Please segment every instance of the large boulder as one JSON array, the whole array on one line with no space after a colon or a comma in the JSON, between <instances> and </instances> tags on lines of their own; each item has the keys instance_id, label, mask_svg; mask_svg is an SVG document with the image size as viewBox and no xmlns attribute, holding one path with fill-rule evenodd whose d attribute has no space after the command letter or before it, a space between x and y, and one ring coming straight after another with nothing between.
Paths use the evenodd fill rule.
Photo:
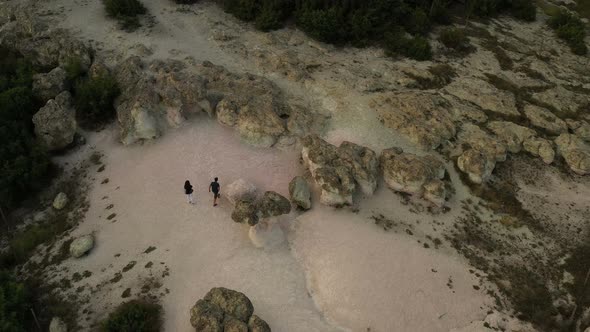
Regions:
<instances>
[{"instance_id":1,"label":"large boulder","mask_svg":"<svg viewBox=\"0 0 590 332\"><path fill-rule=\"evenodd\" d=\"M45 147L51 151L64 149L73 142L77 127L75 110L72 105L72 98L69 92L64 91L55 98L50 100L34 115L32 120L34 124L36 135Z\"/></svg>"},{"instance_id":2,"label":"large boulder","mask_svg":"<svg viewBox=\"0 0 590 332\"><path fill-rule=\"evenodd\" d=\"M385 182L390 189L397 191L419 196L437 205L443 205L446 198L445 184L440 180L444 178L446 171L443 163L437 159L431 156L418 156L414 154L404 152L401 149L393 148L383 150L380 157L381 165Z\"/></svg>"},{"instance_id":3,"label":"large boulder","mask_svg":"<svg viewBox=\"0 0 590 332\"><path fill-rule=\"evenodd\" d=\"M356 189L356 185L354 179L347 168L343 166L337 166L335 167L323 167L316 170L313 177L316 183L321 188L320 198L320 202L325 205L339 207L353 204L353 195Z\"/></svg>"},{"instance_id":4,"label":"large boulder","mask_svg":"<svg viewBox=\"0 0 590 332\"><path fill-rule=\"evenodd\" d=\"M63 209L67 204L69 202L69 198L68 197L65 193L61 192L57 194L53 201L52 205L54 209L59 210Z\"/></svg>"},{"instance_id":5,"label":"large boulder","mask_svg":"<svg viewBox=\"0 0 590 332\"><path fill-rule=\"evenodd\" d=\"M236 203L233 211L231 217L235 222L240 223L246 223L252 226L255 225L259 222L258 209L257 204L250 200L241 200Z\"/></svg>"},{"instance_id":6,"label":"large boulder","mask_svg":"<svg viewBox=\"0 0 590 332\"><path fill-rule=\"evenodd\" d=\"M242 293L237 291L221 287L217 287L212 289L205 295L204 300L218 307L226 314L236 318L243 322L248 322L253 313L254 309L252 304L248 297Z\"/></svg>"},{"instance_id":7,"label":"large boulder","mask_svg":"<svg viewBox=\"0 0 590 332\"><path fill-rule=\"evenodd\" d=\"M197 332L223 332L223 326L224 312L220 307L206 300L200 299L196 303L190 310L190 322Z\"/></svg>"},{"instance_id":8,"label":"large boulder","mask_svg":"<svg viewBox=\"0 0 590 332\"><path fill-rule=\"evenodd\" d=\"M582 141L579 137L571 134L561 134L555 141L559 154L562 155L569 167L576 173L582 175L590 174L590 146Z\"/></svg>"},{"instance_id":9,"label":"large boulder","mask_svg":"<svg viewBox=\"0 0 590 332\"><path fill-rule=\"evenodd\" d=\"M304 210L309 210L311 207L311 194L309 186L306 180L302 176L298 176L293 178L289 185L289 190L291 202L292 202L298 207Z\"/></svg>"},{"instance_id":10,"label":"large boulder","mask_svg":"<svg viewBox=\"0 0 590 332\"><path fill-rule=\"evenodd\" d=\"M88 252L94 247L94 238L92 234L81 236L73 240L69 248L70 255L75 258L81 257Z\"/></svg>"},{"instance_id":11,"label":"large boulder","mask_svg":"<svg viewBox=\"0 0 590 332\"><path fill-rule=\"evenodd\" d=\"M522 148L523 143L528 139L532 137L536 136L536 132L533 130L516 124L512 122L504 121L492 121L487 124L487 126L506 146L508 150L513 153L518 153Z\"/></svg>"},{"instance_id":12,"label":"large boulder","mask_svg":"<svg viewBox=\"0 0 590 332\"><path fill-rule=\"evenodd\" d=\"M350 142L345 141L339 146L338 151L340 161L349 169L354 179L362 191L366 195L372 195L375 191L377 186L378 166L378 162L376 154L373 150Z\"/></svg>"},{"instance_id":13,"label":"large boulder","mask_svg":"<svg viewBox=\"0 0 590 332\"><path fill-rule=\"evenodd\" d=\"M551 164L554 160L555 152L553 148L553 144L549 141L543 138L533 137L526 140L523 145L525 151L530 153L535 156L539 156L543 161L543 162L547 164Z\"/></svg>"},{"instance_id":14,"label":"large boulder","mask_svg":"<svg viewBox=\"0 0 590 332\"><path fill-rule=\"evenodd\" d=\"M261 218L268 218L290 213L291 209L291 205L288 199L281 195L273 191L267 191L261 198L257 203L258 213Z\"/></svg>"},{"instance_id":15,"label":"large boulder","mask_svg":"<svg viewBox=\"0 0 590 332\"><path fill-rule=\"evenodd\" d=\"M494 159L490 159L489 155L477 149L468 149L461 154L457 159L457 165L460 170L468 175L471 182L478 184L480 184L487 180L495 167L496 162Z\"/></svg>"},{"instance_id":16,"label":"large boulder","mask_svg":"<svg viewBox=\"0 0 590 332\"><path fill-rule=\"evenodd\" d=\"M259 147L272 147L285 132L285 126L284 122L272 108L273 106L270 102L265 101L252 105L248 105L241 108L238 116L237 127L240 136L243 140L251 145Z\"/></svg>"},{"instance_id":17,"label":"large boulder","mask_svg":"<svg viewBox=\"0 0 590 332\"><path fill-rule=\"evenodd\" d=\"M528 105L524 106L524 112L526 116L529 120L533 126L540 128L546 131L551 134L556 134L558 135L567 132L568 128L566 122L559 118L548 110L534 105Z\"/></svg>"},{"instance_id":18,"label":"large boulder","mask_svg":"<svg viewBox=\"0 0 590 332\"><path fill-rule=\"evenodd\" d=\"M49 332L67 332L67 326L63 320L62 320L58 317L53 317L50 323L49 328Z\"/></svg>"},{"instance_id":19,"label":"large boulder","mask_svg":"<svg viewBox=\"0 0 590 332\"><path fill-rule=\"evenodd\" d=\"M252 201L256 199L257 189L255 185L242 179L238 179L230 184L225 188L225 195L232 204L236 204L239 200L247 200Z\"/></svg>"},{"instance_id":20,"label":"large boulder","mask_svg":"<svg viewBox=\"0 0 590 332\"><path fill-rule=\"evenodd\" d=\"M476 125L470 124L464 124L459 132L457 136L457 150L453 154L457 159L457 165L459 169L468 175L470 180L475 183L481 183L487 180L495 167L496 162L505 161L507 152L506 144L500 139L489 135ZM509 132L506 136L507 140L513 142L514 145L519 145L515 143L520 141L519 135L528 136L521 134L517 135Z\"/></svg>"},{"instance_id":21,"label":"large boulder","mask_svg":"<svg viewBox=\"0 0 590 332\"><path fill-rule=\"evenodd\" d=\"M32 90L35 95L45 102L49 100L54 98L62 92L67 89L67 75L65 70L60 67L58 67L46 73L35 74L33 77Z\"/></svg>"},{"instance_id":22,"label":"large boulder","mask_svg":"<svg viewBox=\"0 0 590 332\"><path fill-rule=\"evenodd\" d=\"M266 322L256 315L252 315L248 323L248 327L250 332L271 332L271 330L269 326Z\"/></svg>"}]
</instances>

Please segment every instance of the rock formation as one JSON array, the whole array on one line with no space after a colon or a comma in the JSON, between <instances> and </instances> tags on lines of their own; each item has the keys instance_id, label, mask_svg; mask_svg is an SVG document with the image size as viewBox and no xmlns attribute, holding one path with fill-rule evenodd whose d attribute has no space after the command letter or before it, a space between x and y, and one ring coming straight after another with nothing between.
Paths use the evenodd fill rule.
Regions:
<instances>
[{"instance_id":1,"label":"rock formation","mask_svg":"<svg viewBox=\"0 0 590 332\"><path fill-rule=\"evenodd\" d=\"M70 245L69 250L71 256L75 258L79 258L91 250L94 246L94 237L91 233L87 235L81 236L73 240Z\"/></svg>"},{"instance_id":2,"label":"rock formation","mask_svg":"<svg viewBox=\"0 0 590 332\"><path fill-rule=\"evenodd\" d=\"M33 117L33 122L35 126L35 133L44 146L51 151L64 149L73 142L77 127L75 111L72 105L72 99L69 92L64 91L55 98L48 101L46 105L39 110Z\"/></svg>"},{"instance_id":3,"label":"rock formation","mask_svg":"<svg viewBox=\"0 0 590 332\"><path fill-rule=\"evenodd\" d=\"M311 207L311 194L309 186L306 180L302 176L298 176L293 178L289 185L289 190L291 202L301 209L305 210L309 210Z\"/></svg>"},{"instance_id":4,"label":"rock formation","mask_svg":"<svg viewBox=\"0 0 590 332\"><path fill-rule=\"evenodd\" d=\"M256 186L242 179L238 179L227 186L225 190L225 195L231 203L235 205L240 200L252 201L256 198L257 190Z\"/></svg>"}]
</instances>

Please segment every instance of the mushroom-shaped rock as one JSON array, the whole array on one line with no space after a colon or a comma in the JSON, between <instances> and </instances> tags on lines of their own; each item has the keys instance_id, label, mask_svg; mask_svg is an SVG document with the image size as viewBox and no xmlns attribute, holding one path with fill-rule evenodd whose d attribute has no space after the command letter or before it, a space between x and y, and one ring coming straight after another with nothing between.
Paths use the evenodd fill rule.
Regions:
<instances>
[{"instance_id":1,"label":"mushroom-shaped rock","mask_svg":"<svg viewBox=\"0 0 590 332\"><path fill-rule=\"evenodd\" d=\"M54 98L62 92L67 89L67 84L66 71L59 67L57 67L47 73L43 73L37 74L33 76L32 90L35 95L45 102L49 100Z\"/></svg>"},{"instance_id":2,"label":"mushroom-shaped rock","mask_svg":"<svg viewBox=\"0 0 590 332\"><path fill-rule=\"evenodd\" d=\"M252 315L248 323L248 327L250 332L271 332L270 326L263 320L259 317L256 315Z\"/></svg>"},{"instance_id":3,"label":"mushroom-shaped rock","mask_svg":"<svg viewBox=\"0 0 590 332\"><path fill-rule=\"evenodd\" d=\"M35 126L35 132L37 136L46 147L50 150L59 150L63 149L73 142L74 136L76 132L77 125L75 117L75 111L72 105L72 98L69 92L64 91L55 98L48 101L45 106L40 109L33 117L33 122Z\"/></svg>"},{"instance_id":4,"label":"mushroom-shaped rock","mask_svg":"<svg viewBox=\"0 0 590 332\"><path fill-rule=\"evenodd\" d=\"M525 151L530 153L535 156L539 156L545 164L550 164L554 161L555 153L553 146L551 142L545 139L537 137L533 137L526 140L523 145Z\"/></svg>"},{"instance_id":5,"label":"mushroom-shaped rock","mask_svg":"<svg viewBox=\"0 0 590 332\"><path fill-rule=\"evenodd\" d=\"M262 218L267 218L281 215L290 213L291 209L291 205L288 199L281 195L273 191L267 191L260 200L257 205L258 209L259 216Z\"/></svg>"},{"instance_id":6,"label":"mushroom-shaped rock","mask_svg":"<svg viewBox=\"0 0 590 332\"><path fill-rule=\"evenodd\" d=\"M68 197L65 193L61 192L57 194L53 201L52 205L54 209L59 210L63 209L67 204L69 202L69 198Z\"/></svg>"},{"instance_id":7,"label":"mushroom-shaped rock","mask_svg":"<svg viewBox=\"0 0 590 332\"><path fill-rule=\"evenodd\" d=\"M561 134L555 141L558 151L564 158L569 167L576 173L583 175L590 173L590 146L586 144L577 136L569 134Z\"/></svg>"},{"instance_id":8,"label":"mushroom-shaped rock","mask_svg":"<svg viewBox=\"0 0 590 332\"><path fill-rule=\"evenodd\" d=\"M246 295L240 292L222 287L216 287L209 291L203 299L218 307L226 314L236 318L243 322L248 322L254 311L253 305Z\"/></svg>"},{"instance_id":9,"label":"mushroom-shaped rock","mask_svg":"<svg viewBox=\"0 0 590 332\"><path fill-rule=\"evenodd\" d=\"M223 332L223 326L224 312L220 307L206 300L200 299L196 303L190 310L190 322L197 332Z\"/></svg>"},{"instance_id":10,"label":"mushroom-shaped rock","mask_svg":"<svg viewBox=\"0 0 590 332\"><path fill-rule=\"evenodd\" d=\"M293 178L289 185L289 190L291 201L298 207L304 210L307 210L311 208L311 194L310 189L306 180L302 176L298 176Z\"/></svg>"},{"instance_id":11,"label":"mushroom-shaped rock","mask_svg":"<svg viewBox=\"0 0 590 332\"><path fill-rule=\"evenodd\" d=\"M342 162L350 171L354 179L359 186L362 192L366 195L372 195L375 191L377 186L378 162L376 154L373 150L350 142L345 141L339 146L338 151L339 157Z\"/></svg>"},{"instance_id":12,"label":"mushroom-shaped rock","mask_svg":"<svg viewBox=\"0 0 590 332\"><path fill-rule=\"evenodd\" d=\"M459 169L468 175L470 180L474 183L480 184L487 180L491 174L495 166L495 160L489 159L488 155L478 150L473 149L469 149L460 155L457 160L457 165Z\"/></svg>"},{"instance_id":13,"label":"mushroom-shaped rock","mask_svg":"<svg viewBox=\"0 0 590 332\"><path fill-rule=\"evenodd\" d=\"M257 189L255 185L242 179L238 179L227 186L225 190L225 194L228 199L232 204L236 204L239 200L248 200L253 201L256 197L256 193Z\"/></svg>"},{"instance_id":14,"label":"mushroom-shaped rock","mask_svg":"<svg viewBox=\"0 0 590 332\"><path fill-rule=\"evenodd\" d=\"M236 204L232 213L231 217L235 222L242 223L246 223L252 226L257 224L259 220L258 213L257 205L253 201L247 200L239 200Z\"/></svg>"},{"instance_id":15,"label":"mushroom-shaped rock","mask_svg":"<svg viewBox=\"0 0 590 332\"><path fill-rule=\"evenodd\" d=\"M77 258L81 257L88 252L94 247L94 238L92 234L88 234L77 238L73 240L70 246L69 250L72 257Z\"/></svg>"}]
</instances>

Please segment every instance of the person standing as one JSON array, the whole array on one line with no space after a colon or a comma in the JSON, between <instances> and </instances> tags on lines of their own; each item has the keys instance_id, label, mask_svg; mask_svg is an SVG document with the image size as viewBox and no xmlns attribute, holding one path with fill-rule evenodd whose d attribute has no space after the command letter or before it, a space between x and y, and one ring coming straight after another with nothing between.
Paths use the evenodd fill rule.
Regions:
<instances>
[{"instance_id":1,"label":"person standing","mask_svg":"<svg viewBox=\"0 0 590 332\"><path fill-rule=\"evenodd\" d=\"M217 206L217 198L219 198L220 185L216 176L213 183L212 181L209 187L209 192L213 192L214 196L213 207Z\"/></svg>"},{"instance_id":2,"label":"person standing","mask_svg":"<svg viewBox=\"0 0 590 332\"><path fill-rule=\"evenodd\" d=\"M186 180L184 186L185 193L187 197L187 200L189 204L194 204L193 199L193 186L191 185L189 180Z\"/></svg>"}]
</instances>

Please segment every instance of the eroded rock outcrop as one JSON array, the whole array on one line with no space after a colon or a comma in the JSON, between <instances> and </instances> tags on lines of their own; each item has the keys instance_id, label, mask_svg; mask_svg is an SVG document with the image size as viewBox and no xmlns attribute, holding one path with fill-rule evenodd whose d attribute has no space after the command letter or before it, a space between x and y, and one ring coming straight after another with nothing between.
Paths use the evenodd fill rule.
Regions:
<instances>
[{"instance_id":1,"label":"eroded rock outcrop","mask_svg":"<svg viewBox=\"0 0 590 332\"><path fill-rule=\"evenodd\" d=\"M553 162L555 157L555 153L552 142L543 138L536 137L532 137L527 140L523 143L524 150L530 153L535 156L539 156L543 161L544 163L549 164Z\"/></svg>"},{"instance_id":2,"label":"eroded rock outcrop","mask_svg":"<svg viewBox=\"0 0 590 332\"><path fill-rule=\"evenodd\" d=\"M524 108L524 112L526 116L530 121L533 126L543 129L552 134L556 134L558 135L567 132L567 127L566 122L559 118L548 110L534 105L526 105Z\"/></svg>"},{"instance_id":3,"label":"eroded rock outcrop","mask_svg":"<svg viewBox=\"0 0 590 332\"><path fill-rule=\"evenodd\" d=\"M429 155L425 156L419 156L409 153L404 153L402 149L395 148L383 150L380 157L381 167L385 181L389 188L395 191L407 193L421 197L439 206L443 205L446 199L446 189L443 181L446 171L443 163L434 157Z\"/></svg>"},{"instance_id":4,"label":"eroded rock outcrop","mask_svg":"<svg viewBox=\"0 0 590 332\"><path fill-rule=\"evenodd\" d=\"M484 182L491 174L497 162L505 161L507 150L506 145L498 139L488 134L479 127L472 124L464 124L457 136L458 148L455 154L458 155L457 161L457 165L460 170L468 175L471 181L478 184Z\"/></svg>"},{"instance_id":5,"label":"eroded rock outcrop","mask_svg":"<svg viewBox=\"0 0 590 332\"><path fill-rule=\"evenodd\" d=\"M256 225L261 219L266 219L290 213L291 209L291 205L288 199L278 193L271 191L267 191L258 200L242 199L237 202L232 213L232 218L235 222L242 223L247 223L252 226Z\"/></svg>"},{"instance_id":6,"label":"eroded rock outcrop","mask_svg":"<svg viewBox=\"0 0 590 332\"><path fill-rule=\"evenodd\" d=\"M563 157L570 168L576 173L583 175L590 174L590 145L586 144L577 136L570 134L561 134L555 141L558 152Z\"/></svg>"},{"instance_id":7,"label":"eroded rock outcrop","mask_svg":"<svg viewBox=\"0 0 590 332\"><path fill-rule=\"evenodd\" d=\"M42 143L48 149L53 151L64 149L73 142L77 127L75 110L72 105L72 98L69 92L64 91L55 98L50 100L34 115L32 120L35 126L35 133Z\"/></svg>"},{"instance_id":8,"label":"eroded rock outcrop","mask_svg":"<svg viewBox=\"0 0 590 332\"><path fill-rule=\"evenodd\" d=\"M212 289L190 309L190 322L197 332L219 332L230 331L234 332L249 331L270 332L271 330L267 323L257 316L253 314L254 308L249 298L243 293L233 290L221 287L217 287Z\"/></svg>"},{"instance_id":9,"label":"eroded rock outcrop","mask_svg":"<svg viewBox=\"0 0 590 332\"><path fill-rule=\"evenodd\" d=\"M510 116L519 116L519 113L516 107L516 99L512 93L498 89L489 83L483 80L475 78L462 77L464 78L457 79L446 87L445 88L446 92L463 100L468 101L484 109L501 115Z\"/></svg>"},{"instance_id":10,"label":"eroded rock outcrop","mask_svg":"<svg viewBox=\"0 0 590 332\"><path fill-rule=\"evenodd\" d=\"M49 100L54 98L62 92L67 89L67 79L65 70L59 67L57 67L47 73L34 74L33 78L33 82L32 89L34 94L39 98L45 102Z\"/></svg>"},{"instance_id":11,"label":"eroded rock outcrop","mask_svg":"<svg viewBox=\"0 0 590 332\"><path fill-rule=\"evenodd\" d=\"M504 143L508 150L513 153L517 153L521 151L523 143L527 140L537 135L537 133L533 130L516 124L511 122L505 121L492 121L487 124L488 129L489 129L499 138L502 143Z\"/></svg>"}]
</instances>

